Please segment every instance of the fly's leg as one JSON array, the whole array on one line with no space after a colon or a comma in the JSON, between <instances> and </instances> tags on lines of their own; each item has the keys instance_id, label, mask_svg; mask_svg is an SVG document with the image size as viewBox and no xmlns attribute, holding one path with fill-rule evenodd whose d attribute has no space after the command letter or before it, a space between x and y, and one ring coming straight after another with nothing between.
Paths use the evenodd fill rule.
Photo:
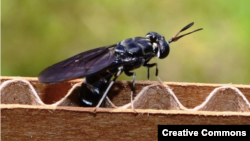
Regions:
<instances>
[{"instance_id":1,"label":"fly's leg","mask_svg":"<svg viewBox=\"0 0 250 141\"><path fill-rule=\"evenodd\" d=\"M149 81L150 73L150 68L154 67L155 65L156 67L156 71L155 75L161 84L163 85L163 83L159 77L158 74L158 67L157 63L149 64L145 63L147 64L142 65L148 68L148 76L147 77Z\"/></svg>"},{"instance_id":2,"label":"fly's leg","mask_svg":"<svg viewBox=\"0 0 250 141\"><path fill-rule=\"evenodd\" d=\"M113 79L110 83L106 90L102 96L102 97L98 103L94 110L95 113L98 108L99 108L103 101L105 97L106 97L109 90L112 86L118 77L123 71L123 67L119 67L117 72L115 74ZM110 100L109 101L110 103Z\"/></svg>"},{"instance_id":3,"label":"fly's leg","mask_svg":"<svg viewBox=\"0 0 250 141\"><path fill-rule=\"evenodd\" d=\"M132 86L131 93L131 106L134 112L136 112L134 108L133 101L133 93L135 86L135 81L136 73L127 71L124 71L124 73L128 76L133 76Z\"/></svg>"},{"instance_id":4,"label":"fly's leg","mask_svg":"<svg viewBox=\"0 0 250 141\"><path fill-rule=\"evenodd\" d=\"M102 97L98 103L94 110L95 113L98 107L99 108L107 94L109 90L114 83L114 79L113 81L111 81L108 87L104 93Z\"/></svg>"},{"instance_id":5,"label":"fly's leg","mask_svg":"<svg viewBox=\"0 0 250 141\"><path fill-rule=\"evenodd\" d=\"M106 98L106 99L111 106L113 108L117 108L117 106L111 102L111 101L108 97L107 95Z\"/></svg>"},{"instance_id":6,"label":"fly's leg","mask_svg":"<svg viewBox=\"0 0 250 141\"><path fill-rule=\"evenodd\" d=\"M147 77L149 81L150 75L150 68L151 68L155 66L156 66L156 71L155 76L158 76L158 68L157 63L149 64L145 63L147 64L142 65L148 68L148 73Z\"/></svg>"}]
</instances>

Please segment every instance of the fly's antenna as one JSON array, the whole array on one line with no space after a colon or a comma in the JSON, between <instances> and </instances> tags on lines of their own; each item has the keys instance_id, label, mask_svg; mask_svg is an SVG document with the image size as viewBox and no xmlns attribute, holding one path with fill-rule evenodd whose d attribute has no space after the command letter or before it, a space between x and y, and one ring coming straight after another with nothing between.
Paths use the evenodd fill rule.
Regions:
<instances>
[{"instance_id":1,"label":"fly's antenna","mask_svg":"<svg viewBox=\"0 0 250 141\"><path fill-rule=\"evenodd\" d=\"M183 37L187 35L195 32L203 29L204 28L200 28L188 33L178 36L180 33L188 29L192 26L193 26L194 22L193 22L189 24L182 29L173 37L168 41L170 43L178 40Z\"/></svg>"}]
</instances>

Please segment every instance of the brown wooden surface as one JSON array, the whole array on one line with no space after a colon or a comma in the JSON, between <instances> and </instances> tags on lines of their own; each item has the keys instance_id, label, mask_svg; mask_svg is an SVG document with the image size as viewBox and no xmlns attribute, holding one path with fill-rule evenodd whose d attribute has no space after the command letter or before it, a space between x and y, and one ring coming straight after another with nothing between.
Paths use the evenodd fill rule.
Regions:
<instances>
[{"instance_id":1,"label":"brown wooden surface","mask_svg":"<svg viewBox=\"0 0 250 141\"><path fill-rule=\"evenodd\" d=\"M22 81L15 81L9 86L1 91L1 135L3 140L27 140L31 139L40 140L157 140L157 125L164 124L250 124L250 114L249 110L250 92L250 85L216 84L182 83L169 82L165 83L171 88L162 93L165 90L160 85L152 86L152 84L159 84L158 82L146 81L136 81L136 86L135 93L143 95L142 99L146 99L144 103L140 100L139 106L144 104L147 108L147 101L154 99L151 94L156 93L157 100L162 100L165 94L169 95L170 90L172 90L177 99L185 108L172 106L177 104L173 97L170 101L172 96L166 98L167 103L173 103L167 108L177 110L164 110L142 109L136 109L136 113L130 109L99 108L95 114L92 108L57 106L39 105L39 102L29 105L13 104L20 100L17 94L23 94L22 97L29 95L31 91L25 92L26 89L34 88L38 95L45 104L52 104L62 99L75 84L81 83L83 79L79 79L62 83L49 85L37 82L37 78L11 77L1 77L1 83L11 80L22 80ZM131 83L127 81L118 81L111 89L109 95L114 104L121 106L130 102L130 90ZM211 97L211 92L223 86L229 86L216 91ZM140 93L143 88L150 88L146 93ZM34 96L23 99L26 101L30 99L35 99ZM22 82L23 80L29 82L31 86ZM7 101L8 104L2 104ZM196 111L192 110L196 107ZM238 91L243 94L239 94ZM210 109L203 108L207 107Z\"/></svg>"}]
</instances>

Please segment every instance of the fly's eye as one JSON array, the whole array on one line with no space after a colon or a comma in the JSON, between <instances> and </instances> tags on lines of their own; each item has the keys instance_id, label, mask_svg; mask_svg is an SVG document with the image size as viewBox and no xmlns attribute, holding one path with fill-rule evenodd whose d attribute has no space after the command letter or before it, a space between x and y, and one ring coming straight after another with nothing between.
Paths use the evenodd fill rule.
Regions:
<instances>
[{"instance_id":1,"label":"fly's eye","mask_svg":"<svg viewBox=\"0 0 250 141\"><path fill-rule=\"evenodd\" d=\"M163 45L164 47L163 43L160 43L160 49L162 53L164 49Z\"/></svg>"},{"instance_id":2,"label":"fly's eye","mask_svg":"<svg viewBox=\"0 0 250 141\"><path fill-rule=\"evenodd\" d=\"M163 52L164 52L165 48L165 46L164 42L160 42L159 45L160 51Z\"/></svg>"},{"instance_id":3,"label":"fly's eye","mask_svg":"<svg viewBox=\"0 0 250 141\"><path fill-rule=\"evenodd\" d=\"M159 41L158 45L159 47L158 53L157 56L158 58L162 59L168 56L169 52L169 46L167 42L163 41Z\"/></svg>"},{"instance_id":4,"label":"fly's eye","mask_svg":"<svg viewBox=\"0 0 250 141\"><path fill-rule=\"evenodd\" d=\"M157 42L157 43L159 47L161 52L165 51L164 50L164 45L165 47L164 41L165 41L164 37L162 37L158 39Z\"/></svg>"}]
</instances>

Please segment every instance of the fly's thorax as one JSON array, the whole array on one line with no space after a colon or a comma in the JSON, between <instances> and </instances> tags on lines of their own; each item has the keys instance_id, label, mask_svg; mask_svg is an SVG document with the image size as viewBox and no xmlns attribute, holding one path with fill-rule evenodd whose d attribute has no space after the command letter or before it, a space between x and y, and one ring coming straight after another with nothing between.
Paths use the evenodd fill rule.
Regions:
<instances>
[{"instance_id":1,"label":"fly's thorax","mask_svg":"<svg viewBox=\"0 0 250 141\"><path fill-rule=\"evenodd\" d=\"M142 37L134 37L136 38L132 38L126 39L118 43L116 49L116 54L122 56L122 55L134 57L142 57L155 54L154 53L154 50L151 43L149 39Z\"/></svg>"}]
</instances>

